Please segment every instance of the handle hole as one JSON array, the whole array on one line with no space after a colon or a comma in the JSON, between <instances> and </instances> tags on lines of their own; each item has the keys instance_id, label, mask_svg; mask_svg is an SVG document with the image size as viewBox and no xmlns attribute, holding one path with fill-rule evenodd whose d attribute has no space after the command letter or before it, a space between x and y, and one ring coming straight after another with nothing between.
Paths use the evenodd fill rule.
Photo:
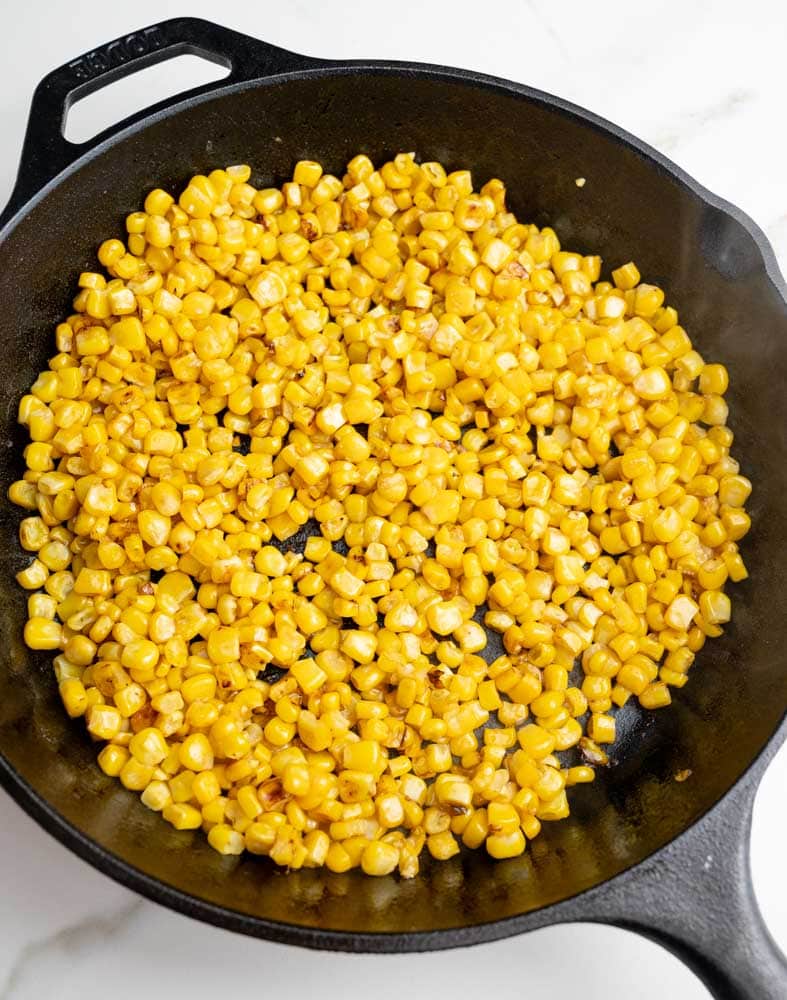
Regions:
<instances>
[{"instance_id":1,"label":"handle hole","mask_svg":"<svg viewBox=\"0 0 787 1000\"><path fill-rule=\"evenodd\" d=\"M230 74L228 66L218 65L194 54L184 54L133 73L77 100L67 113L64 131L65 138L72 143L83 143L130 115L160 101L197 87L223 79Z\"/></svg>"}]
</instances>

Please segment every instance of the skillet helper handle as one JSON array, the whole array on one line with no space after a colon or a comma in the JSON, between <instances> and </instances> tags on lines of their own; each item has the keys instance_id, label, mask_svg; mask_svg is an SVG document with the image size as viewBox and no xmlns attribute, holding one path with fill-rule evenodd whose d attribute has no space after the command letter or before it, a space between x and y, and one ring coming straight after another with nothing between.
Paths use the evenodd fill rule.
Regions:
<instances>
[{"instance_id":1,"label":"skillet helper handle","mask_svg":"<svg viewBox=\"0 0 787 1000\"><path fill-rule=\"evenodd\" d=\"M696 973L716 1000L785 1000L787 996L787 960L765 926L754 895L750 866L750 840L752 813L757 781L745 780L714 809L664 850L614 881L601 893L600 901L594 901L589 919L610 923L637 932L665 946Z\"/></svg>"},{"instance_id":2,"label":"skillet helper handle","mask_svg":"<svg viewBox=\"0 0 787 1000\"><path fill-rule=\"evenodd\" d=\"M85 143L71 143L64 137L64 125L69 109L76 101L134 72L184 54L196 55L230 69L228 77L187 92L193 96L235 83L320 66L326 63L275 46L199 18L180 17L149 26L109 42L50 72L36 88L32 101L16 186L0 219L1 226L32 196L79 157L121 128L131 125L164 105L143 109Z\"/></svg>"}]
</instances>

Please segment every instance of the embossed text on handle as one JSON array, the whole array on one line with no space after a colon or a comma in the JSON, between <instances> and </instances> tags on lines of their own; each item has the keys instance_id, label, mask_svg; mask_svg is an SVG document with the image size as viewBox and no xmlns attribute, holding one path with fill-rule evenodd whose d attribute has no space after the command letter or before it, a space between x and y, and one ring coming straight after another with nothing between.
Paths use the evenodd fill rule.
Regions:
<instances>
[{"instance_id":1,"label":"embossed text on handle","mask_svg":"<svg viewBox=\"0 0 787 1000\"><path fill-rule=\"evenodd\" d=\"M67 65L78 82L84 82L109 71L115 67L123 65L162 47L165 42L159 27L153 26L128 35L90 52Z\"/></svg>"}]
</instances>

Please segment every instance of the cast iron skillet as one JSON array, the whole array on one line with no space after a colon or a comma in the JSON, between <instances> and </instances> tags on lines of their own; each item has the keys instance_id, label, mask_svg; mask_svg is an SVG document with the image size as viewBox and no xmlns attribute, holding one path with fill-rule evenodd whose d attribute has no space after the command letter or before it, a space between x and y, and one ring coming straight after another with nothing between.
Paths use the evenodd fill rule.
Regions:
<instances>
[{"instance_id":1,"label":"cast iron skillet","mask_svg":"<svg viewBox=\"0 0 787 1000\"><path fill-rule=\"evenodd\" d=\"M255 164L257 183L281 181L299 158L315 158L339 173L350 156L363 150L377 161L401 150L471 169L479 182L498 175L508 183L512 208L524 219L553 223L568 247L601 253L610 268L635 258L646 278L662 285L702 352L732 370L731 414L743 470L756 484L751 507L755 527L743 551L753 577L734 589L735 620L723 639L707 644L672 708L642 716L632 706L621 714L625 736L595 784L574 789L571 819L547 827L523 858L495 864L477 852L425 868L412 882L309 870L283 875L261 858L227 859L213 853L200 833L178 833L98 769L84 728L67 720L58 699L48 655L32 655L21 643L25 598L11 576L25 561L16 539L19 512L0 503L3 564L0 576L0 781L30 815L80 856L124 884L183 913L242 933L318 948L379 952L437 949L488 941L554 923L583 920L613 923L648 935L683 958L719 998L785 1000L787 966L760 919L747 863L751 808L758 782L786 731L787 563L783 557L787 503L787 307L785 285L764 235L743 213L712 195L654 150L586 111L521 85L473 73L427 65L373 62L339 63L297 55L200 20L178 18L119 39L49 74L36 90L16 188L0 223L0 335L5 346L0 471L4 487L21 474L23 437L15 423L16 402L52 352L52 326L67 312L79 270L95 266L95 249L155 185L176 189L192 174L239 161ZM83 146L66 142L61 128L69 104L120 76L181 53L196 53L230 68L229 78L132 117ZM679 784L673 776L687 769L692 777Z\"/></svg>"}]
</instances>

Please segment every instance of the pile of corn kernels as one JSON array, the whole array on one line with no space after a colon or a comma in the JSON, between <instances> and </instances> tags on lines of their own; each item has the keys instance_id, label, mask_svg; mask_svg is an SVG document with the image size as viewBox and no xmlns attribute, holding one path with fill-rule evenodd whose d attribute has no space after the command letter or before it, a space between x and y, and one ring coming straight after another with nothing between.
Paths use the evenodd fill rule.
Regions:
<instances>
[{"instance_id":1,"label":"pile of corn kernels","mask_svg":"<svg viewBox=\"0 0 787 1000\"><path fill-rule=\"evenodd\" d=\"M254 188L246 165L194 177L177 200L156 189L127 221L128 237L104 242L97 256L106 273L82 273L72 315L56 329L57 353L20 402L19 419L29 430L25 473L8 495L29 513L20 524L20 543L34 558L17 579L30 593L25 638L32 649L51 650L64 707L102 744L98 764L181 831L202 828L217 852L266 854L278 864L415 876L422 851L445 860L467 845L503 859L520 855L545 822L568 815L567 787L592 780L616 734L616 711L634 697L645 710L667 706L708 636L719 636L731 613L724 585L747 576L737 545L751 523L743 508L752 487L730 455L725 367L704 362L659 288L641 282L636 265L626 263L600 282L601 259L563 251L553 230L520 223L506 208L504 184L494 179L474 193L471 174L401 154L378 169L360 154L339 178L304 160L281 188Z\"/></svg>"}]
</instances>

